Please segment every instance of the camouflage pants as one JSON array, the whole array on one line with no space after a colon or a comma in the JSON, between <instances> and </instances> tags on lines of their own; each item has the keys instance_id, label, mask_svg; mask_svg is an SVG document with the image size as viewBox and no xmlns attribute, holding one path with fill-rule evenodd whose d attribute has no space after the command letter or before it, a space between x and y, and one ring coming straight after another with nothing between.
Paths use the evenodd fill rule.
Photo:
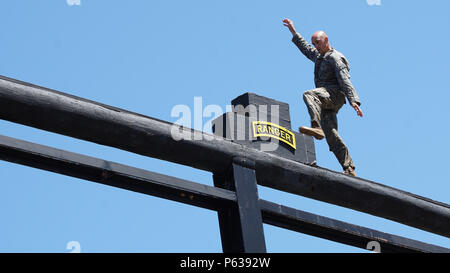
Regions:
<instances>
[{"instance_id":1,"label":"camouflage pants","mask_svg":"<svg viewBox=\"0 0 450 273\"><path fill-rule=\"evenodd\" d=\"M322 87L306 91L303 95L303 98L311 118L311 127L321 127L325 135L329 148L335 155L344 170L351 166L351 167L355 168L353 161L344 142L337 132L338 125L337 120L337 114L339 110L345 103L345 96L336 89Z\"/></svg>"}]
</instances>

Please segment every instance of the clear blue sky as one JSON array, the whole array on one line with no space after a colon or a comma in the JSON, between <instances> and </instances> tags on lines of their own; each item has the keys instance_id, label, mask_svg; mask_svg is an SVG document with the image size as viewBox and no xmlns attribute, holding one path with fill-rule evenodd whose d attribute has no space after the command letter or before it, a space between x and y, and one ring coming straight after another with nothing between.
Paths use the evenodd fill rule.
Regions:
<instances>
[{"instance_id":1,"label":"clear blue sky","mask_svg":"<svg viewBox=\"0 0 450 273\"><path fill-rule=\"evenodd\" d=\"M429 1L381 0L381 6L369 6L366 0L336 1L331 0L309 1L117 1L80 0L80 5L68 5L66 0L40 1L1 1L0 74L172 122L178 119L170 116L171 109L179 103L193 107L195 96L202 97L203 105L215 104L225 109L232 99L245 92L253 92L289 103L293 128L309 123L309 118L301 96L304 91L313 88L313 64L305 58L291 42L291 35L281 22L283 18L291 18L299 32L309 39L314 31L321 29L327 32L333 46L349 59L353 83L362 101L363 118L359 118L347 104L339 112L339 130L349 148L361 177L450 204L450 184L447 176L450 132L447 126L448 116L449 87L445 83L448 77L450 38L448 34L450 2L442 0ZM0 252L68 252L66 245L71 241L79 242L82 252L222 252L216 212L1 161L0 166ZM0 120L0 134L101 158L210 185L213 179L209 173L54 134ZM310 212L449 248L449 239L380 218L297 196L259 187L261 198ZM358 249L264 224L268 252L366 252ZM316 142L318 165L335 170L341 169L324 141Z\"/></svg>"}]
</instances>

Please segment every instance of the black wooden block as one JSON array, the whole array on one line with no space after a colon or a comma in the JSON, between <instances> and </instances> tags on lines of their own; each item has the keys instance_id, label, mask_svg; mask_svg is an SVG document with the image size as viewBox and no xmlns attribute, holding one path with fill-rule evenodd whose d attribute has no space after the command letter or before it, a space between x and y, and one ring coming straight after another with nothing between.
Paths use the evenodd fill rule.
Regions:
<instances>
[{"instance_id":1,"label":"black wooden block","mask_svg":"<svg viewBox=\"0 0 450 273\"><path fill-rule=\"evenodd\" d=\"M232 100L232 104L237 110L238 105L241 105L248 114L249 108L247 108L251 105L255 106L257 111L257 119L262 120L273 121L287 129L291 129L291 125L289 107L287 103L282 102L269 98L252 93L247 92L243 94Z\"/></svg>"},{"instance_id":2,"label":"black wooden block","mask_svg":"<svg viewBox=\"0 0 450 273\"><path fill-rule=\"evenodd\" d=\"M252 130L252 121L256 121L256 119L231 112L228 112L219 117L212 122L214 134L228 139L234 142L256 149L270 153L302 163L311 163L316 160L314 148L314 142L312 137L304 135L300 133L290 131L295 135L296 149L279 140L267 137L254 137Z\"/></svg>"}]
</instances>

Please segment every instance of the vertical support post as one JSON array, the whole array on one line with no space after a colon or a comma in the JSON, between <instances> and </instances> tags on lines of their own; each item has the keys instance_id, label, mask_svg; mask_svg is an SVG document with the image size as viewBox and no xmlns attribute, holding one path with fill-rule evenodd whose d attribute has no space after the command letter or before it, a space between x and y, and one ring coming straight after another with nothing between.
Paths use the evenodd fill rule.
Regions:
<instances>
[{"instance_id":1,"label":"vertical support post","mask_svg":"<svg viewBox=\"0 0 450 273\"><path fill-rule=\"evenodd\" d=\"M235 158L228 172L224 174L213 174L214 186L224 188L236 192L237 201L236 205L219 210L218 215L221 237L223 253L265 253L266 249L261 211L258 202L258 198L256 175L254 168L254 162L244 159L239 159Z\"/></svg>"}]
</instances>

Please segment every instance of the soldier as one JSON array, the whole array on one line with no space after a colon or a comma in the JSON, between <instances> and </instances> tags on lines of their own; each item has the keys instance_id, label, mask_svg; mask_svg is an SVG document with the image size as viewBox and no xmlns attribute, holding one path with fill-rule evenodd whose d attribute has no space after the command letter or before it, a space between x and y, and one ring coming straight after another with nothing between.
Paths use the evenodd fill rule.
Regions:
<instances>
[{"instance_id":1,"label":"soldier","mask_svg":"<svg viewBox=\"0 0 450 273\"><path fill-rule=\"evenodd\" d=\"M306 57L315 63L314 78L316 88L303 93L303 99L307 107L311 120L311 127L304 126L300 127L300 132L314 137L319 140L325 137L330 149L335 155L343 168L345 174L356 176L354 164L346 146L337 131L337 114L340 108L346 103L345 98L349 101L349 103L355 110L358 116L364 116L360 108L361 102L350 80L349 69L349 65L344 55L339 52L330 46L327 35L322 31L315 32L312 37L312 41L313 47L295 30L293 22L289 19L284 19L283 24L289 29L293 36L292 41Z\"/></svg>"}]
</instances>

